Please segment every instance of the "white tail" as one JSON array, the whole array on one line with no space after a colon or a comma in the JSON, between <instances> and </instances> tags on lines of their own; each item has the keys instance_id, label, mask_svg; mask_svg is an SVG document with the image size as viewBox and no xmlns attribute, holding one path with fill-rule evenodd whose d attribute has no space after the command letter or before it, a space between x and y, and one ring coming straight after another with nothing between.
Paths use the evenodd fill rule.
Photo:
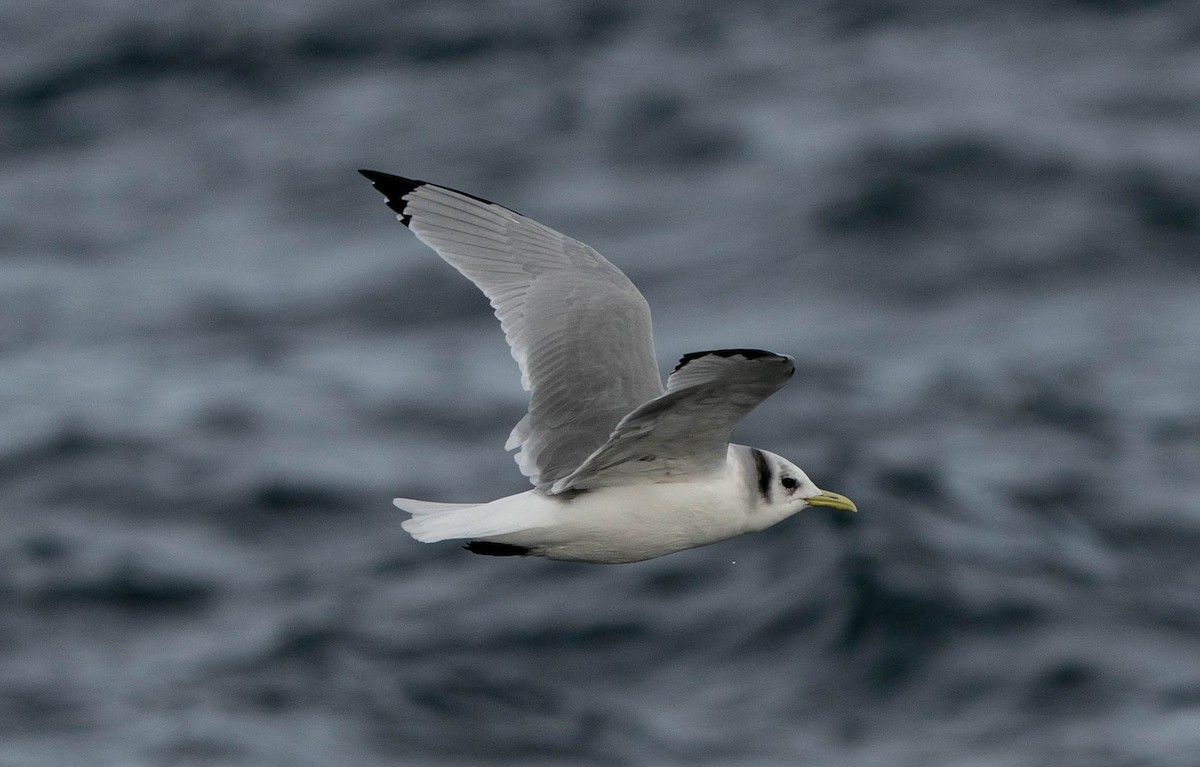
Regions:
<instances>
[{"instance_id":1,"label":"white tail","mask_svg":"<svg viewBox=\"0 0 1200 767\"><path fill-rule=\"evenodd\" d=\"M535 497L533 490L481 504L442 503L401 498L394 499L394 505L413 516L401 525L412 537L421 542L430 543L450 539L489 538L549 524L548 506Z\"/></svg>"}]
</instances>

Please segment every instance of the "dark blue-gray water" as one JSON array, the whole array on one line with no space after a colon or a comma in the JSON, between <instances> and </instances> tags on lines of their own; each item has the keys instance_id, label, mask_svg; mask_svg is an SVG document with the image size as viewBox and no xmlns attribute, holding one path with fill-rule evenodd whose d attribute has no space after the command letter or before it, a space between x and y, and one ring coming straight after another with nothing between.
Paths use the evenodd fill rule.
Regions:
<instances>
[{"instance_id":1,"label":"dark blue-gray water","mask_svg":"<svg viewBox=\"0 0 1200 767\"><path fill-rule=\"evenodd\" d=\"M68 0L3 4L0 30L0 766L565 764L576 765L1197 766L1200 756L1200 6L1192 2L623 2L138 2ZM484 299L394 220L356 167L426 178L496 200L592 244L630 274L653 306L663 369L686 351L726 346L767 348L796 356L799 375L746 421L736 437L793 458L821 485L856 499L859 515L807 512L763 533L637 565L609 567L475 557L453 544L417 545L402 532L392 495L475 501L523 490L526 482L501 446L525 406L516 369Z\"/></svg>"}]
</instances>

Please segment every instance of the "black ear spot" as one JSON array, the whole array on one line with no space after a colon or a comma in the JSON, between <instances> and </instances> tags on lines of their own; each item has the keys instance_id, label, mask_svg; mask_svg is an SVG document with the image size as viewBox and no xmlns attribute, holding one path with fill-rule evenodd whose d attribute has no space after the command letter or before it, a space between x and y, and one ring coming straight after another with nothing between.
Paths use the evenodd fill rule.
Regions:
<instances>
[{"instance_id":1,"label":"black ear spot","mask_svg":"<svg viewBox=\"0 0 1200 767\"><path fill-rule=\"evenodd\" d=\"M790 476L785 476L781 478L780 483L785 489L792 490L796 489L799 485L799 481L795 478Z\"/></svg>"}]
</instances>

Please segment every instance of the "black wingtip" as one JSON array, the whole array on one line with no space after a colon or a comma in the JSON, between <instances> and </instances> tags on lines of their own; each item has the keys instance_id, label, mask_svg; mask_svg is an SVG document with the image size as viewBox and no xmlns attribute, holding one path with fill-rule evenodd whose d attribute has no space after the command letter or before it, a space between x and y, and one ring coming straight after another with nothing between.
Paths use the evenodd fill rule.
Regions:
<instances>
[{"instance_id":1,"label":"black wingtip","mask_svg":"<svg viewBox=\"0 0 1200 767\"><path fill-rule=\"evenodd\" d=\"M731 349L710 350L687 353L680 360L673 372L677 372L686 365L700 358L711 355L727 358L735 356L741 356L748 360L763 358L773 358L781 360L788 360L787 356L764 350L758 349L735 348Z\"/></svg>"},{"instance_id":2,"label":"black wingtip","mask_svg":"<svg viewBox=\"0 0 1200 767\"><path fill-rule=\"evenodd\" d=\"M358 169L359 173L370 180L376 188L384 194L388 201L388 205L400 215L404 224L407 225L409 217L404 211L406 204L401 198L422 186L427 186L453 193L489 206L493 206L516 215L522 215L512 209L471 193L445 186L366 169Z\"/></svg>"},{"instance_id":3,"label":"black wingtip","mask_svg":"<svg viewBox=\"0 0 1200 767\"><path fill-rule=\"evenodd\" d=\"M388 207L397 213L402 223L407 226L411 217L406 213L407 203L403 198L425 182L367 169L359 169L358 172L369 180L385 197Z\"/></svg>"},{"instance_id":4,"label":"black wingtip","mask_svg":"<svg viewBox=\"0 0 1200 767\"><path fill-rule=\"evenodd\" d=\"M470 541L463 547L469 551L476 554L492 556L524 556L530 554L530 549L525 547L515 545L486 541Z\"/></svg>"}]
</instances>

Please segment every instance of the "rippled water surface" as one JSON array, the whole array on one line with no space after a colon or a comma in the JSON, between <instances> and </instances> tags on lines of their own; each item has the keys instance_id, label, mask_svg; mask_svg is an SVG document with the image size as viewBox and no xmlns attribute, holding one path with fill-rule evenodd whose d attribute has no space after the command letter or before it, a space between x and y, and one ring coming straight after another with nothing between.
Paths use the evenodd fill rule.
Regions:
<instances>
[{"instance_id":1,"label":"rippled water surface","mask_svg":"<svg viewBox=\"0 0 1200 767\"><path fill-rule=\"evenodd\" d=\"M1200 11L1191 3L741 3L376 2L74 2L8 3L0 12L0 432L0 765L576 764L581 765L1200 765ZM454 544L418 545L402 532L392 495L476 501L522 490L525 481L501 446L525 406L517 373L484 299L392 219L357 167L430 179L499 201L594 245L633 277L653 306L662 368L696 348L763 347L795 355L800 373L741 426L737 438L794 458L820 485L852 496L862 511L853 517L813 510L759 534L637 565L605 567L471 556Z\"/></svg>"}]
</instances>

